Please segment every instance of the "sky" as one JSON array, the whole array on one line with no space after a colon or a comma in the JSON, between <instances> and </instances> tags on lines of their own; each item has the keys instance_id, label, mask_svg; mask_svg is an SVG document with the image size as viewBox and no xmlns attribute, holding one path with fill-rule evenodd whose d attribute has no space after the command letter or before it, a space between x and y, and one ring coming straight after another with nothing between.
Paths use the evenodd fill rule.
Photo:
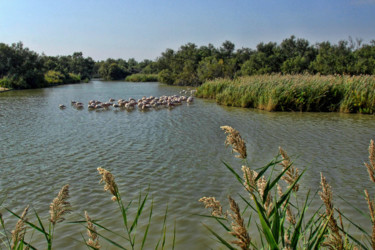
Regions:
<instances>
[{"instance_id":1,"label":"sky","mask_svg":"<svg viewBox=\"0 0 375 250\"><path fill-rule=\"evenodd\" d=\"M336 43L340 40L348 40L349 36L362 39L366 44L375 39L375 0L213 0L71 0L0 0L0 43L10 44L21 41L31 50L51 56L62 55L70 55L74 52L82 52L85 57L89 56L96 60L104 60L108 58L121 58L127 60L134 57L138 62L147 59L154 60L168 48L176 50L181 46L190 42L200 46L211 44L218 48L228 39L239 49L243 47L255 49L260 42L281 42L292 35L306 39L312 44L325 41Z\"/></svg>"}]
</instances>

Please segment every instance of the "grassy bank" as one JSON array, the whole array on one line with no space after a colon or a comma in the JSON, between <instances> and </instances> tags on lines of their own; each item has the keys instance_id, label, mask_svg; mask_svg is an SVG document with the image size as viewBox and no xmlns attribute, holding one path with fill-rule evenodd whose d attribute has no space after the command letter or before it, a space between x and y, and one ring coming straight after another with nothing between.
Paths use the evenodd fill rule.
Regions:
<instances>
[{"instance_id":1,"label":"grassy bank","mask_svg":"<svg viewBox=\"0 0 375 250\"><path fill-rule=\"evenodd\" d=\"M136 82L157 82L158 80L158 75L156 74L143 74L139 73L137 74L133 74L125 78L125 81Z\"/></svg>"},{"instance_id":2,"label":"grassy bank","mask_svg":"<svg viewBox=\"0 0 375 250\"><path fill-rule=\"evenodd\" d=\"M255 108L270 111L301 111L324 112L344 112L373 114L375 111L375 76L342 76L338 75L334 76L306 75L285 75L276 74L272 75L264 75L241 77L234 80L224 79L218 79L204 83L198 90L196 94L199 97L216 99L219 104L230 106Z\"/></svg>"}]
</instances>

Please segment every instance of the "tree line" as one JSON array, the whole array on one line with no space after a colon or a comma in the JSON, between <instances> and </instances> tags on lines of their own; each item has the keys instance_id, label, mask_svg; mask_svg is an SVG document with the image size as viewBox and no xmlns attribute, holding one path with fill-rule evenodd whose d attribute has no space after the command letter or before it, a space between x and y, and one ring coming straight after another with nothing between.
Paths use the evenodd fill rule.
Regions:
<instances>
[{"instance_id":1,"label":"tree line","mask_svg":"<svg viewBox=\"0 0 375 250\"><path fill-rule=\"evenodd\" d=\"M235 45L231 41L226 41L218 48L210 44L198 47L195 43L188 43L175 50L168 48L155 60L144 60L138 63L133 57L127 60L109 58L105 60L95 62L91 57L83 57L82 52L76 52L67 56L52 56L40 55L24 47L21 42L8 45L0 42L0 86L18 89L44 87L52 85L84 81L96 77L108 80L123 80L128 76L136 74L157 75L158 81L169 84L178 85L190 85L197 86L208 80L219 78L227 78L231 79L241 76L278 73L285 74L300 74L304 73L328 75L338 74L359 75L364 74L375 75L375 39L366 45L361 39L340 40L336 45L327 41L314 44L310 44L307 40L291 36L278 44L274 42L259 43L255 49L245 48L235 49Z\"/></svg>"},{"instance_id":2,"label":"tree line","mask_svg":"<svg viewBox=\"0 0 375 250\"><path fill-rule=\"evenodd\" d=\"M0 86L8 88L21 89L47 87L52 85L84 81L88 81L92 76L94 72L95 61L89 57L83 57L82 52L76 52L72 55L64 56L47 56L43 54L41 55L24 47L22 42L19 42L8 45L0 42Z\"/></svg>"}]
</instances>

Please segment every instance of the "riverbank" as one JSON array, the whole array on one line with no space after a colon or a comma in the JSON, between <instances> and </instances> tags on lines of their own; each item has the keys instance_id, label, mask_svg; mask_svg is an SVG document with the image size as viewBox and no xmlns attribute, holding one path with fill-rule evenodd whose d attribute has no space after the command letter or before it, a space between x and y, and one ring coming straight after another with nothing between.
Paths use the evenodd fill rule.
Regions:
<instances>
[{"instance_id":1,"label":"riverbank","mask_svg":"<svg viewBox=\"0 0 375 250\"><path fill-rule=\"evenodd\" d=\"M0 93L3 92L9 91L12 89L0 87Z\"/></svg>"},{"instance_id":2,"label":"riverbank","mask_svg":"<svg viewBox=\"0 0 375 250\"><path fill-rule=\"evenodd\" d=\"M274 74L272 75L260 75L256 76L240 77L233 80L227 79L218 79L206 82L198 88L196 96L199 97L215 99L220 104L230 106L250 108L255 108L270 111L292 111L315 112L335 112L356 113L373 114L375 111L375 76L364 75L360 76L342 76L338 75L332 76L310 75L288 75Z\"/></svg>"}]
</instances>

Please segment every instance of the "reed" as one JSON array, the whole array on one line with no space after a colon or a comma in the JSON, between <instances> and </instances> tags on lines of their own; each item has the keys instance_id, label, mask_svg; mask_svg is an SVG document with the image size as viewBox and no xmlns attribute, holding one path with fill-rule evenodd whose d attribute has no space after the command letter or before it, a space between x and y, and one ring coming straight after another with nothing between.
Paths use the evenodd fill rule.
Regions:
<instances>
[{"instance_id":1,"label":"reed","mask_svg":"<svg viewBox=\"0 0 375 250\"><path fill-rule=\"evenodd\" d=\"M116 203L119 209L119 217L123 223L123 234L116 233L114 229L110 229L91 219L86 210L84 213L84 220L76 221L71 221L68 223L83 225L86 229L88 240L84 239L83 244L90 249L99 249L102 247L99 241L99 237L109 245L109 248L130 249L144 249L151 223L153 208L153 200L149 205L148 192L144 196L140 193L137 202L129 201L125 202L122 198L113 174L109 171L100 167L96 169L101 176L100 183L104 183L104 191L108 191L112 196L111 200ZM47 226L40 217L38 213L34 211L36 222L32 222L25 217L30 207L28 205L20 216L9 209L5 209L19 219L13 231L10 234L7 229L1 213L0 218L1 226L3 230L0 234L3 245L8 249L37 249L31 242L34 232L42 234L45 240L45 249L52 249L56 224L63 222L68 214L72 212L71 204L68 202L69 196L69 185L64 185L60 191L50 204L48 222ZM167 210L166 210L163 223L160 227L160 237L155 244L155 249L164 249L166 244L167 226ZM140 220L147 220L148 222L143 232L137 227ZM174 248L176 235L176 229L174 229L173 236L172 248ZM28 240L26 238L27 228L31 228L33 233L29 235ZM148 204L150 207L149 211L145 214L145 208ZM130 215L129 211L135 209L136 213ZM116 237L122 239L116 241L112 239ZM98 227L102 231L97 231ZM136 203L137 207L133 208Z\"/></svg>"},{"instance_id":2,"label":"reed","mask_svg":"<svg viewBox=\"0 0 375 250\"><path fill-rule=\"evenodd\" d=\"M134 82L157 82L158 80L158 74L150 74L136 73L138 74L133 74L126 77L125 80L125 81Z\"/></svg>"},{"instance_id":3,"label":"reed","mask_svg":"<svg viewBox=\"0 0 375 250\"><path fill-rule=\"evenodd\" d=\"M236 169L224 162L225 167L234 175L234 179L238 181L248 195L238 194L245 208L241 210L234 198L229 197L229 207L232 212L228 216L224 216L222 204L211 196L209 200L205 197L199 200L204 203L206 208L212 209L210 216L205 216L215 220L223 230L224 234L219 230L204 225L225 248L232 249L239 247L243 249L318 249L322 248L335 249L375 249L375 220L374 203L366 189L365 198L368 205L372 224L371 233L342 214L340 210L335 208L333 202L333 191L325 177L321 173L321 190L319 194L325 208L325 212L320 208L315 211L306 212L312 200L309 196L310 191L308 191L303 204L300 204L297 192L301 189L299 182L304 173L297 169L284 149L280 147L278 155L267 165L254 171L247 164L246 157L240 157L243 164L241 168L242 175L238 173ZM241 138L242 145L246 145L238 131L228 126L222 126L227 135L225 144L234 148L238 148L238 138ZM359 240L351 235L344 227L344 223L353 225L363 233L363 237ZM374 159L374 144L371 140L369 150L369 157L370 163L365 163L371 179ZM257 234L249 235L250 227L258 227ZM228 233L235 238L228 239ZM247 226L243 221L248 221ZM246 146L242 149L246 151ZM239 211L249 211L244 213ZM282 191L285 186L286 190Z\"/></svg>"},{"instance_id":4,"label":"reed","mask_svg":"<svg viewBox=\"0 0 375 250\"><path fill-rule=\"evenodd\" d=\"M218 79L206 82L198 88L196 95L199 97L215 99L220 104L230 106L260 109L270 111L290 111L323 112L343 112L373 114L375 111L375 76L364 75L358 76L336 75L327 76L315 75L289 75L273 74L271 75L257 75L237 78L233 80L225 79Z\"/></svg>"}]
</instances>

